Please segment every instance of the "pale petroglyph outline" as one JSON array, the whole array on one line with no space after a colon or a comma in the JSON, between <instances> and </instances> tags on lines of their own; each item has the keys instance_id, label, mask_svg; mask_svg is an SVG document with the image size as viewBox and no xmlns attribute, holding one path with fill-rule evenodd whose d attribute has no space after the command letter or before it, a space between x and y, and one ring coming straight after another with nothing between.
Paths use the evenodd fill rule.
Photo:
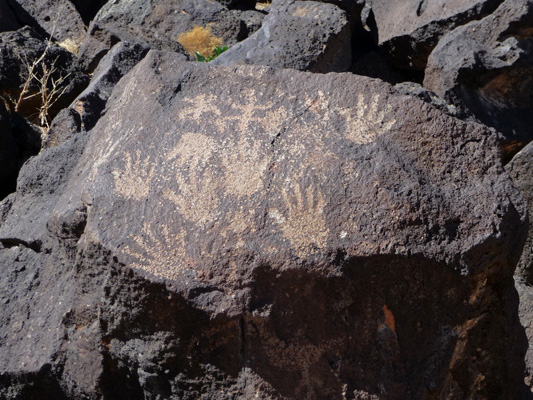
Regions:
<instances>
[{"instance_id":1,"label":"pale petroglyph outline","mask_svg":"<svg viewBox=\"0 0 533 400\"><path fill-rule=\"evenodd\" d=\"M288 187L282 188L282 198L287 211L285 215L275 208L268 210L269 216L280 226L284 236L291 244L298 256L303 257L309 254L313 245L319 248L324 248L327 243L328 232L324 215L324 210L325 202L321 192L313 183L304 190L299 183L295 182Z\"/></svg>"},{"instance_id":2,"label":"pale petroglyph outline","mask_svg":"<svg viewBox=\"0 0 533 400\"><path fill-rule=\"evenodd\" d=\"M379 94L371 95L369 105L364 95L360 93L357 97L357 102L355 108L343 107L336 107L331 104L329 97L320 90L315 98L308 98L304 104L312 112L324 114L321 118L321 129L326 132L328 131L327 125L338 116L344 118L345 128L344 136L351 141L357 144L366 144L374 142L377 137L390 131L394 126L396 122L395 118L386 119L392 110L392 106L387 103L381 106L380 101L381 96Z\"/></svg>"},{"instance_id":3,"label":"pale petroglyph outline","mask_svg":"<svg viewBox=\"0 0 533 400\"><path fill-rule=\"evenodd\" d=\"M170 233L168 225L162 225L158 227L160 231L156 234L146 222L142 228L139 235L131 234L129 237L131 244L124 247L121 251L136 260L130 266L146 271L160 277L173 280L179 275L179 268L185 264L186 251L185 242L186 232L182 228L177 234Z\"/></svg>"},{"instance_id":4,"label":"pale petroglyph outline","mask_svg":"<svg viewBox=\"0 0 533 400\"><path fill-rule=\"evenodd\" d=\"M135 152L135 156L133 159L131 153L126 153L124 168L120 170L111 171L114 178L114 182L115 190L118 194L127 199L142 200L148 198L151 183L155 173L155 166L151 161L150 157L146 157L143 161L141 157L141 152L138 148Z\"/></svg>"}]
</instances>

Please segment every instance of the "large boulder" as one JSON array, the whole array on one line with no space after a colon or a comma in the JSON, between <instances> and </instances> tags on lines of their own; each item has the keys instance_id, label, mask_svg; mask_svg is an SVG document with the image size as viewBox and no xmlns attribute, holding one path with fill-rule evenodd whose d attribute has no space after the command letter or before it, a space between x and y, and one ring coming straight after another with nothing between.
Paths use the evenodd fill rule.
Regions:
<instances>
[{"instance_id":1,"label":"large boulder","mask_svg":"<svg viewBox=\"0 0 533 400\"><path fill-rule=\"evenodd\" d=\"M4 0L9 5L10 9L14 12L16 20L22 25L28 25L41 32L45 32L48 36L53 35L53 37L59 41L69 40L79 45L85 33L85 24L77 10L72 2L68 0Z\"/></svg>"},{"instance_id":2,"label":"large boulder","mask_svg":"<svg viewBox=\"0 0 533 400\"><path fill-rule=\"evenodd\" d=\"M504 0L419 0L415 1L407 0L367 0L371 7L378 38L378 43L382 51L386 53L396 66L402 68L423 71L426 65L427 58L442 36L456 27L471 21L480 19L494 11Z\"/></svg>"},{"instance_id":3,"label":"large boulder","mask_svg":"<svg viewBox=\"0 0 533 400\"><path fill-rule=\"evenodd\" d=\"M94 72L89 86L76 98L69 107L62 110L53 121L44 143L44 147L51 147L61 144L83 130L88 131L92 129L104 111L107 102L116 84L128 72L146 55L149 49L138 44L133 45L126 42L118 42L103 58Z\"/></svg>"},{"instance_id":4,"label":"large boulder","mask_svg":"<svg viewBox=\"0 0 533 400\"><path fill-rule=\"evenodd\" d=\"M416 99L401 94L383 82L349 74L314 74L252 66L222 67L186 62L176 53L151 51L115 88L104 113L90 133L83 133L29 161L22 171L17 193L0 205L0 298L4 311L0 320L0 397L12 399L36 393L55 398L108 398L231 399L236 398L341 399L514 398L522 380L525 337L517 317L517 299L512 277L525 227L525 205L500 164L493 130L457 120Z\"/></svg>"},{"instance_id":5,"label":"large boulder","mask_svg":"<svg viewBox=\"0 0 533 400\"><path fill-rule=\"evenodd\" d=\"M286 1L276 5L264 20L261 28L254 34L242 42L236 45L212 62L217 65L253 64L270 66L280 68L292 68L322 73L347 71L351 64L351 33L350 26L346 13L335 5L311 1Z\"/></svg>"},{"instance_id":6,"label":"large boulder","mask_svg":"<svg viewBox=\"0 0 533 400\"><path fill-rule=\"evenodd\" d=\"M466 107L482 122L499 130L508 141L517 141L527 143L533 139L533 115L530 111L533 107L533 32L533 2L529 0L507 0L491 15L479 21L475 21L457 28L442 38L429 58L425 73L424 86L459 106Z\"/></svg>"},{"instance_id":7,"label":"large boulder","mask_svg":"<svg viewBox=\"0 0 533 400\"><path fill-rule=\"evenodd\" d=\"M522 324L525 328L529 343L528 350L526 356L526 373L525 380L529 388L533 391L533 143L531 143L518 153L506 167L515 184L521 192L528 204L529 214L529 230L526 241L515 275L516 287L520 297L519 315Z\"/></svg>"},{"instance_id":8,"label":"large boulder","mask_svg":"<svg viewBox=\"0 0 533 400\"><path fill-rule=\"evenodd\" d=\"M49 94L54 88L54 83L63 80L61 84L56 84L57 94L52 97L48 97L50 107L46 112L48 122L63 108L69 105L72 100L83 90L88 83L89 79L77 66L75 56L70 52L43 37L30 27L24 27L17 31L0 33L0 95L8 101L12 111L18 111L33 122L40 123L39 112L44 103L43 97L44 87ZM52 71L45 80L45 71Z\"/></svg>"}]
</instances>

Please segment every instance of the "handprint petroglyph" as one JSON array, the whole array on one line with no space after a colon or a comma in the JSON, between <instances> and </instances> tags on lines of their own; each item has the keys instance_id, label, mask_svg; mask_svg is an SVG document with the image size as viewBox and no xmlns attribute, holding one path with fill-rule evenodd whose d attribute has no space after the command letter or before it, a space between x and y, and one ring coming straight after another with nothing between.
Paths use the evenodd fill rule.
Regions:
<instances>
[{"instance_id":1,"label":"handprint petroglyph","mask_svg":"<svg viewBox=\"0 0 533 400\"><path fill-rule=\"evenodd\" d=\"M324 207L325 203L322 193L313 185L308 186L304 191L299 183L294 183L292 192L287 189L283 189L282 194L286 209L285 215L274 209L269 210L269 215L274 221L280 225L283 232L284 237L288 239L297 254L302 257L310 253L313 246L320 248L326 247L328 232L324 215Z\"/></svg>"},{"instance_id":2,"label":"handprint petroglyph","mask_svg":"<svg viewBox=\"0 0 533 400\"><path fill-rule=\"evenodd\" d=\"M388 132L394 125L397 120L391 119L385 122L385 116L391 111L391 106L388 104L380 109L379 103L380 97L379 93L373 96L369 106L365 101L364 95L360 94L358 98L355 116L352 110L343 108L339 110L339 114L345 117L346 125L345 136L354 143L361 144L365 144L373 142L381 134Z\"/></svg>"},{"instance_id":3,"label":"handprint petroglyph","mask_svg":"<svg viewBox=\"0 0 533 400\"><path fill-rule=\"evenodd\" d=\"M113 171L115 191L120 195L128 199L142 200L148 197L151 182L155 173L155 166L153 165L148 157L143 159L140 150L136 150L134 159L130 153L126 153L125 160L125 164L123 169Z\"/></svg>"},{"instance_id":4,"label":"handprint petroglyph","mask_svg":"<svg viewBox=\"0 0 533 400\"><path fill-rule=\"evenodd\" d=\"M320 131L327 133L330 129L328 125L330 122L336 120L340 116L344 122L344 134L346 138L357 144L365 144L373 142L378 136L391 130L397 120L393 118L387 120L387 116L391 113L392 108L390 104L380 104L380 95L377 94L371 97L370 104L367 103L364 95L359 94L355 108L345 107L338 107L332 106L329 97L325 95L322 91L318 91L317 97L307 99L304 105L311 111L320 115Z\"/></svg>"},{"instance_id":5,"label":"handprint petroglyph","mask_svg":"<svg viewBox=\"0 0 533 400\"><path fill-rule=\"evenodd\" d=\"M243 136L237 143L232 142L224 147L221 152L222 163L225 169L225 184L227 190L232 194L238 196L251 196L263 187L263 177L268 165L269 158L261 153L261 143L257 142L252 142Z\"/></svg>"},{"instance_id":6,"label":"handprint petroglyph","mask_svg":"<svg viewBox=\"0 0 533 400\"><path fill-rule=\"evenodd\" d=\"M135 260L130 265L134 267L167 279L175 279L178 275L180 267L184 262L186 252L185 247L185 239L186 233L183 229L175 234L171 233L167 225L163 225L159 227L158 232L154 232L149 225L144 224L139 235L130 235L131 243L123 248L123 252Z\"/></svg>"}]
</instances>

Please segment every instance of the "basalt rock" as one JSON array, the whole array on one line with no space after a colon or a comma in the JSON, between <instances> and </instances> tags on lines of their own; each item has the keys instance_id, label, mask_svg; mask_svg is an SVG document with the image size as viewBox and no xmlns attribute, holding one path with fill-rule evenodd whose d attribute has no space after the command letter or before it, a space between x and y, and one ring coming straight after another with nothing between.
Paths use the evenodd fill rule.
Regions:
<instances>
[{"instance_id":1,"label":"basalt rock","mask_svg":"<svg viewBox=\"0 0 533 400\"><path fill-rule=\"evenodd\" d=\"M53 147L66 141L76 134L83 130L88 131L92 129L102 114L113 89L120 79L136 65L147 53L149 49L138 44L132 45L125 42L118 42L106 55L98 65L92 76L90 84L72 103L70 107L62 110L52 122L51 127L47 135L44 147Z\"/></svg>"},{"instance_id":2,"label":"basalt rock","mask_svg":"<svg viewBox=\"0 0 533 400\"><path fill-rule=\"evenodd\" d=\"M48 37L51 35L60 42L69 39L75 43L79 44L85 33L85 25L80 15L72 2L68 0L3 0L8 3L15 16L16 20L22 25L28 25L41 32L45 32Z\"/></svg>"},{"instance_id":3,"label":"basalt rock","mask_svg":"<svg viewBox=\"0 0 533 400\"><path fill-rule=\"evenodd\" d=\"M423 85L459 107L466 107L484 124L494 127L503 134L508 142L515 141L527 143L533 139L533 115L530 111L533 107L533 2L529 0L507 0L493 14L479 21L475 21L454 30L442 38L429 58Z\"/></svg>"},{"instance_id":4,"label":"basalt rock","mask_svg":"<svg viewBox=\"0 0 533 400\"><path fill-rule=\"evenodd\" d=\"M249 38L231 48L216 59L212 63L216 65L224 65L247 64L266 65L279 68L291 68L321 73L346 71L351 66L351 32L346 13L335 5L310 1L286 1L276 5L264 20L261 28Z\"/></svg>"},{"instance_id":5,"label":"basalt rock","mask_svg":"<svg viewBox=\"0 0 533 400\"><path fill-rule=\"evenodd\" d=\"M0 300L3 305L0 321L0 398L11 399L38 394L55 398L282 399L344 399L513 398L521 385L526 341L517 317L517 299L512 277L525 227L525 206L499 162L492 129L454 119L422 101L401 94L383 82L349 74L316 74L254 66L220 67L187 62L174 53L152 51L118 83L97 126L30 160L21 172L17 192L0 205Z\"/></svg>"},{"instance_id":6,"label":"basalt rock","mask_svg":"<svg viewBox=\"0 0 533 400\"><path fill-rule=\"evenodd\" d=\"M142 0L109 2L99 11L94 21L100 25L111 26L116 29L129 31L132 35L148 40L171 41L175 42L182 33L189 31L196 25L209 28L213 35L222 38L225 45L231 45L244 38L246 27L239 17L239 13L228 9L216 1L202 0L157 0L150 2Z\"/></svg>"},{"instance_id":7,"label":"basalt rock","mask_svg":"<svg viewBox=\"0 0 533 400\"><path fill-rule=\"evenodd\" d=\"M72 53L54 43L47 44L47 40L30 27L24 27L17 31L0 33L0 95L9 102L12 112L16 109L24 116L34 122L38 122L39 109L42 105L41 96L43 84L38 81L43 79L45 69L54 71L47 81L46 90L52 90L52 83L64 77L64 81L58 88L62 94L55 97L56 101L49 110L48 114L51 119L63 108L69 105L72 101L85 87L90 79L78 69L75 57ZM36 62L35 68L33 69L34 79L30 79L29 69ZM21 94L26 83L30 83L26 86L27 91L21 98Z\"/></svg>"},{"instance_id":8,"label":"basalt rock","mask_svg":"<svg viewBox=\"0 0 533 400\"><path fill-rule=\"evenodd\" d=\"M456 27L487 16L501 4L504 0L429 0L369 0L378 35L378 43L381 49L397 67L423 71L426 65L427 58L442 36Z\"/></svg>"}]
</instances>

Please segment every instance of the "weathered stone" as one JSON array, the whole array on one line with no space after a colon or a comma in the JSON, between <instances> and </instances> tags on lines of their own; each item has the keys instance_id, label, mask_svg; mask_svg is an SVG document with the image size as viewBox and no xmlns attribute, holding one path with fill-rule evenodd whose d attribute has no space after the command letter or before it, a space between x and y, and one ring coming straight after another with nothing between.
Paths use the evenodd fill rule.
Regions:
<instances>
[{"instance_id":1,"label":"weathered stone","mask_svg":"<svg viewBox=\"0 0 533 400\"><path fill-rule=\"evenodd\" d=\"M529 388L533 391L533 285L533 179L533 143L530 144L518 153L506 167L507 170L516 186L521 192L528 205L529 215L529 229L523 251L515 273L516 286L520 299L519 314L521 322L525 329L529 344L525 359L526 367L525 382Z\"/></svg>"},{"instance_id":2,"label":"weathered stone","mask_svg":"<svg viewBox=\"0 0 533 400\"><path fill-rule=\"evenodd\" d=\"M79 64L82 69L87 72L93 73L100 62L111 49L111 48L122 41L128 45L140 46L148 49L151 48L160 50L173 51L185 54L185 50L178 42L165 40L153 39L146 39L135 35L127 30L117 29L111 25L100 24L93 22L89 27L88 32L81 45L78 57Z\"/></svg>"},{"instance_id":3,"label":"weathered stone","mask_svg":"<svg viewBox=\"0 0 533 400\"><path fill-rule=\"evenodd\" d=\"M85 33L85 25L80 15L71 1L67 0L6 0L16 15L16 19L37 29L42 28L48 35L52 35L61 42L67 39L71 40L79 45Z\"/></svg>"},{"instance_id":4,"label":"weathered stone","mask_svg":"<svg viewBox=\"0 0 533 400\"><path fill-rule=\"evenodd\" d=\"M434 93L424 88L420 84L413 82L403 82L395 85L395 89L401 93L407 95L414 96L432 105L441 111L450 115L464 120L470 118L471 116L460 111L453 105L448 103L443 99L439 97Z\"/></svg>"},{"instance_id":5,"label":"weathered stone","mask_svg":"<svg viewBox=\"0 0 533 400\"><path fill-rule=\"evenodd\" d=\"M149 2L142 0L119 1L109 2L99 11L94 21L100 25L107 25L119 30L126 30L135 36L150 42L154 40L175 42L181 34L192 29L196 25L208 27L214 35L221 37L226 45L231 45L244 38L245 28L237 13L232 12L215 1L203 0L156 0Z\"/></svg>"},{"instance_id":6,"label":"weathered stone","mask_svg":"<svg viewBox=\"0 0 533 400\"><path fill-rule=\"evenodd\" d=\"M151 52L119 82L85 146L83 133L29 161L22 171L17 193L0 228L0 297L9 307L1 320L0 396L45 385L58 398L106 397L195 399L266 398L331 399L375 397L385 399L464 398L513 398L522 379L525 339L517 318L517 300L512 278L517 246L524 231L523 204L499 162L493 132L480 125L462 122L377 80L345 74L321 75L251 66L221 67L187 62L173 53Z\"/></svg>"},{"instance_id":7,"label":"weathered stone","mask_svg":"<svg viewBox=\"0 0 533 400\"><path fill-rule=\"evenodd\" d=\"M515 156L511 162L505 167L513 181L524 197L528 204L529 214L529 221L530 231L527 237L525 246L518 267L516 274L526 280L529 284L533 285L533 143L531 143Z\"/></svg>"},{"instance_id":8,"label":"weathered stone","mask_svg":"<svg viewBox=\"0 0 533 400\"><path fill-rule=\"evenodd\" d=\"M429 58L424 81L424 86L457 105L461 105L467 108L483 123L496 128L510 141L515 140L526 143L533 139L533 115L531 111L533 107L533 50L533 3L529 0L507 0L491 15L479 21L475 21L454 30L442 38Z\"/></svg>"},{"instance_id":9,"label":"weathered stone","mask_svg":"<svg viewBox=\"0 0 533 400\"><path fill-rule=\"evenodd\" d=\"M54 73L50 75L46 87L50 91L52 83L64 76L65 80L61 87L62 94L57 96L55 102L47 112L50 120L63 108L69 105L72 101L88 84L89 78L77 68L76 61L73 54L54 43L47 45L46 40L31 28L25 27L17 31L0 33L0 95L8 100L13 112L17 107L18 102L18 112L35 123L39 123L39 109L42 104L41 94L43 85L36 79L29 79L29 68L35 61L40 60L32 72L39 79L43 79L43 68L54 69ZM28 91L19 103L20 95L25 85L29 81Z\"/></svg>"},{"instance_id":10,"label":"weathered stone","mask_svg":"<svg viewBox=\"0 0 533 400\"><path fill-rule=\"evenodd\" d=\"M494 11L504 0L418 0L414 1L408 0L370 0L371 6L378 32L378 42L382 50L389 55L390 60L398 67L423 71L426 65L427 59L432 50L437 44L440 38L454 28L473 20L480 19Z\"/></svg>"},{"instance_id":11,"label":"weathered stone","mask_svg":"<svg viewBox=\"0 0 533 400\"><path fill-rule=\"evenodd\" d=\"M139 62L148 52L148 48L137 44L133 45L123 42L119 42L104 57L93 74L91 82L87 88L76 98L68 109L64 109L53 121L43 147L52 147L64 142L82 130L88 131L92 129L102 114L113 89L117 82Z\"/></svg>"},{"instance_id":12,"label":"weathered stone","mask_svg":"<svg viewBox=\"0 0 533 400\"><path fill-rule=\"evenodd\" d=\"M349 23L345 12L333 5L311 1L288 1L279 4L271 10L268 16L264 19L262 27L252 36L228 50L212 62L217 65L253 64L270 66L280 68L292 68L324 73L345 71L351 66L351 32Z\"/></svg>"}]
</instances>

